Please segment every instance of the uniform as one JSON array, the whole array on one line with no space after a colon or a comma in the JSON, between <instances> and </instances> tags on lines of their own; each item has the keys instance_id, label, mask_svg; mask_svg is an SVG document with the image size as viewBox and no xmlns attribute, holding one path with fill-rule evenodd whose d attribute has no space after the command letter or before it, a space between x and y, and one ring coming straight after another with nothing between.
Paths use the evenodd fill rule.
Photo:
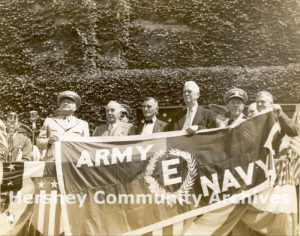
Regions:
<instances>
[{"instance_id":1,"label":"uniform","mask_svg":"<svg viewBox=\"0 0 300 236\"><path fill-rule=\"evenodd\" d=\"M18 132L14 134L13 139L13 144L11 152L11 160L9 160L13 162L16 161L31 161L32 159L32 144L31 139L22 133L18 133Z\"/></svg>"}]
</instances>

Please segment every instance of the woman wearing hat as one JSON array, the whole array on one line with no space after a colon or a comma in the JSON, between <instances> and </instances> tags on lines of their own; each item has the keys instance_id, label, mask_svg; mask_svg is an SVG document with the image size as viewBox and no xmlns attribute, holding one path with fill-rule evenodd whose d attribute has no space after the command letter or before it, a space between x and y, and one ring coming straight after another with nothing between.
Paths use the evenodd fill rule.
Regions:
<instances>
[{"instance_id":1,"label":"woman wearing hat","mask_svg":"<svg viewBox=\"0 0 300 236\"><path fill-rule=\"evenodd\" d=\"M74 112L79 108L81 104L81 100L78 94L72 91L64 91L57 96L57 101L59 108L55 112L54 117L49 117L45 119L43 126L40 131L39 135L37 139L37 145L41 151L46 150L44 160L53 160L53 151L52 144L57 141L62 137L89 137L89 131L88 124L87 122L77 118L74 116Z\"/></svg>"}]
</instances>

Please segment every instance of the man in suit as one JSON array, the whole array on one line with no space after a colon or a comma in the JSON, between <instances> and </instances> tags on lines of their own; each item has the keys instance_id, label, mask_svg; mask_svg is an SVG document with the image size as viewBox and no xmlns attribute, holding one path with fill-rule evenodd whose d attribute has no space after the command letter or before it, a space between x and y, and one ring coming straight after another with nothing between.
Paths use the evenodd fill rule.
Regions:
<instances>
[{"instance_id":1,"label":"man in suit","mask_svg":"<svg viewBox=\"0 0 300 236\"><path fill-rule=\"evenodd\" d=\"M122 108L120 104L114 101L110 101L106 107L106 114L107 124L96 127L95 132L94 130L93 136L122 136L133 135L135 134L135 130L134 126L130 123L128 123L120 121L120 117Z\"/></svg>"},{"instance_id":2,"label":"man in suit","mask_svg":"<svg viewBox=\"0 0 300 236\"><path fill-rule=\"evenodd\" d=\"M168 126L167 130L184 130L188 133L194 133L199 130L203 129L212 128L216 127L216 124L214 112L208 109L203 108L198 105L198 99L200 95L200 90L197 84L193 81L189 81L185 83L183 90L183 96L186 107L184 110L179 112L173 120Z\"/></svg>"},{"instance_id":3,"label":"man in suit","mask_svg":"<svg viewBox=\"0 0 300 236\"><path fill-rule=\"evenodd\" d=\"M57 96L57 101L59 108L55 112L54 117L50 117L46 118L43 125L37 138L37 145L41 152L46 149L46 154L43 160L53 160L53 143L57 141L63 137L89 137L89 130L88 123L82 120L75 117L74 112L79 108L81 104L81 100L79 95L72 91L64 91Z\"/></svg>"},{"instance_id":4,"label":"man in suit","mask_svg":"<svg viewBox=\"0 0 300 236\"><path fill-rule=\"evenodd\" d=\"M148 135L154 133L160 132L164 132L167 125L167 123L160 120L155 116L158 114L159 107L158 109L158 102L155 98L151 97L147 97L143 103L142 107L143 111L144 119L141 124L137 127L137 134Z\"/></svg>"},{"instance_id":5,"label":"man in suit","mask_svg":"<svg viewBox=\"0 0 300 236\"><path fill-rule=\"evenodd\" d=\"M286 135L290 137L294 137L299 135L299 129L298 125L285 114L282 110L281 106L278 104L274 104L274 102L272 94L266 91L261 91L257 93L256 98L256 103L258 112L264 112L269 110L273 110L273 111L276 116L276 118L280 125L281 130L277 137L277 138L272 139L274 140L272 144L274 149L275 149L275 154L278 159L279 155L279 152L283 137Z\"/></svg>"},{"instance_id":6,"label":"man in suit","mask_svg":"<svg viewBox=\"0 0 300 236\"><path fill-rule=\"evenodd\" d=\"M11 153L11 158L13 158L9 161L31 161L32 159L32 143L30 138L29 137L30 133L32 132L30 128L24 124L20 124L16 131L13 135L13 144L10 151Z\"/></svg>"}]
</instances>

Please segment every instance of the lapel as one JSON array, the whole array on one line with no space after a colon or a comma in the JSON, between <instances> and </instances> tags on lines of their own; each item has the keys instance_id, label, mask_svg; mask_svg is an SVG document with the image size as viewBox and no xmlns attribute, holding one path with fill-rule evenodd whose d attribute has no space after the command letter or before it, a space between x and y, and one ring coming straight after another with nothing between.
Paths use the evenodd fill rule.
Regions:
<instances>
[{"instance_id":1,"label":"lapel","mask_svg":"<svg viewBox=\"0 0 300 236\"><path fill-rule=\"evenodd\" d=\"M136 132L137 134L141 134L143 129L144 123L142 123L138 125Z\"/></svg>"},{"instance_id":2,"label":"lapel","mask_svg":"<svg viewBox=\"0 0 300 236\"><path fill-rule=\"evenodd\" d=\"M100 136L108 136L108 130L109 126L110 125L106 124L100 127Z\"/></svg>"},{"instance_id":3,"label":"lapel","mask_svg":"<svg viewBox=\"0 0 300 236\"><path fill-rule=\"evenodd\" d=\"M78 119L74 117L72 117L70 122L65 122L67 123L66 130L69 130L76 126L79 122L79 119Z\"/></svg>"},{"instance_id":4,"label":"lapel","mask_svg":"<svg viewBox=\"0 0 300 236\"><path fill-rule=\"evenodd\" d=\"M64 130L66 130L66 122L63 121L63 119L56 117L52 119Z\"/></svg>"},{"instance_id":5,"label":"lapel","mask_svg":"<svg viewBox=\"0 0 300 236\"><path fill-rule=\"evenodd\" d=\"M186 106L182 111L183 112L179 113L179 117L178 124L179 128L182 129L184 125L186 117L187 110Z\"/></svg>"},{"instance_id":6,"label":"lapel","mask_svg":"<svg viewBox=\"0 0 300 236\"><path fill-rule=\"evenodd\" d=\"M198 105L197 110L195 114L195 116L193 120L192 125L198 125L203 120L204 116L203 112L202 111L201 106L200 108Z\"/></svg>"},{"instance_id":7,"label":"lapel","mask_svg":"<svg viewBox=\"0 0 300 236\"><path fill-rule=\"evenodd\" d=\"M53 118L56 123L63 129L66 131L70 130L71 129L76 126L79 122L79 119L78 119L74 117L72 117L70 122L67 122L65 121L61 118Z\"/></svg>"},{"instance_id":8,"label":"lapel","mask_svg":"<svg viewBox=\"0 0 300 236\"><path fill-rule=\"evenodd\" d=\"M158 119L156 117L156 121L153 128L153 133L159 132L163 132L162 126L162 122Z\"/></svg>"},{"instance_id":9,"label":"lapel","mask_svg":"<svg viewBox=\"0 0 300 236\"><path fill-rule=\"evenodd\" d=\"M16 148L20 146L22 142L22 137L20 135L16 134L15 135L13 138L13 144L12 151Z\"/></svg>"},{"instance_id":10,"label":"lapel","mask_svg":"<svg viewBox=\"0 0 300 236\"><path fill-rule=\"evenodd\" d=\"M123 133L124 136L124 130L125 128L123 123L122 122L118 122L114 131L113 132L112 136L118 136Z\"/></svg>"}]
</instances>

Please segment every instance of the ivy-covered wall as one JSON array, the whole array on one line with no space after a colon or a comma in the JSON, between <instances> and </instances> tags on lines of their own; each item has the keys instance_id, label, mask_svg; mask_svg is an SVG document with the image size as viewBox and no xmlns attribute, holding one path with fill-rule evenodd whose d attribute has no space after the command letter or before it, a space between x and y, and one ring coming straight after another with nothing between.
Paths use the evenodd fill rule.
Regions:
<instances>
[{"instance_id":1,"label":"ivy-covered wall","mask_svg":"<svg viewBox=\"0 0 300 236\"><path fill-rule=\"evenodd\" d=\"M184 82L188 80L195 80L200 87L200 104L208 104L212 103L223 104L223 96L226 91L234 86L242 88L248 93L250 101L248 102L253 102L258 91L267 90L274 94L275 101L283 103L292 103L296 102L300 103L300 92L299 85L300 71L300 64L292 64L287 67L280 66L274 67L222 67L190 68L178 69L124 70L104 71L94 75L70 76L60 77L59 79L55 76L33 78L29 76L22 76L11 78L4 74L0 74L0 87L1 117L6 117L9 112L13 110L18 112L24 121L29 122L29 110L37 110L41 118L44 118L50 114L57 108L56 99L57 93L66 90L72 90L77 92L82 98L82 105L78 112L78 116L88 121L92 130L97 125L101 124L105 121L105 116L103 108L110 100L115 100L127 104L134 109L140 106L142 101L148 96L153 96L157 98L160 106L178 105L183 103L182 96L182 90Z\"/></svg>"},{"instance_id":2,"label":"ivy-covered wall","mask_svg":"<svg viewBox=\"0 0 300 236\"><path fill-rule=\"evenodd\" d=\"M1 69L9 73L41 75L45 76L48 72L64 75L108 69L133 69L174 68L212 66L260 66L283 65L300 62L300 2L296 0L236 0L218 1L206 0L202 1L188 0L59 0L52 1L42 0L16 0L14 1L1 1L0 6L0 61Z\"/></svg>"},{"instance_id":3,"label":"ivy-covered wall","mask_svg":"<svg viewBox=\"0 0 300 236\"><path fill-rule=\"evenodd\" d=\"M275 95L278 102L300 102L299 92L300 34L300 0L235 0L219 1L205 0L201 1L191 0L16 0L0 2L0 92L1 116L4 120L9 111L17 111L23 120L28 124L28 111L37 109L43 118L52 112L55 107L55 98L58 92L67 89L76 90L83 98L83 104L78 115L89 121L92 126L103 122L103 117L98 109L112 99L127 103L135 109L146 95L155 96L159 99L161 105L178 105L181 101L182 84L187 80L196 80L201 88L201 102L205 104L210 103L221 103L225 90L234 86L242 87L250 94L251 100L258 90L267 89Z\"/></svg>"}]
</instances>

